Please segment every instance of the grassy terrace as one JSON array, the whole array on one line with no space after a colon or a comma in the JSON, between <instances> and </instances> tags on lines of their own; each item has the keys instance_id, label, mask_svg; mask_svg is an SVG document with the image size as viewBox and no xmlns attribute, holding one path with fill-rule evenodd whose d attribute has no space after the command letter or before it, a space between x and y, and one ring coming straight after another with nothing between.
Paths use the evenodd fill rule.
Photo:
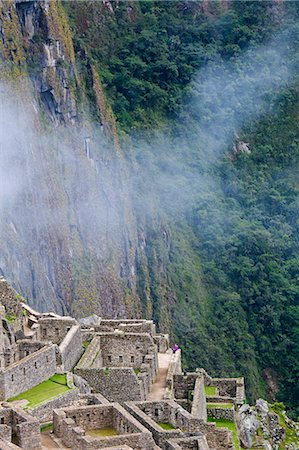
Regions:
<instances>
[{"instance_id":1,"label":"grassy terrace","mask_svg":"<svg viewBox=\"0 0 299 450\"><path fill-rule=\"evenodd\" d=\"M160 427L165 430L173 430L175 429L171 424L162 422L157 422Z\"/></svg>"},{"instance_id":2,"label":"grassy terrace","mask_svg":"<svg viewBox=\"0 0 299 450\"><path fill-rule=\"evenodd\" d=\"M207 408L212 408L229 409L233 409L233 403L207 403Z\"/></svg>"},{"instance_id":3,"label":"grassy terrace","mask_svg":"<svg viewBox=\"0 0 299 450\"><path fill-rule=\"evenodd\" d=\"M205 392L206 396L215 396L216 394L216 387L214 386L205 386Z\"/></svg>"},{"instance_id":4,"label":"grassy terrace","mask_svg":"<svg viewBox=\"0 0 299 450\"><path fill-rule=\"evenodd\" d=\"M8 401L10 402L18 400L27 400L28 402L25 408L33 408L45 401L55 397L70 390L66 382L66 374L56 374L49 379L43 382L31 389L27 391L9 399Z\"/></svg>"},{"instance_id":5,"label":"grassy terrace","mask_svg":"<svg viewBox=\"0 0 299 450\"><path fill-rule=\"evenodd\" d=\"M107 437L114 436L118 435L117 431L112 427L103 427L105 428L91 430L87 431L86 434L87 435L91 437Z\"/></svg>"},{"instance_id":6,"label":"grassy terrace","mask_svg":"<svg viewBox=\"0 0 299 450\"><path fill-rule=\"evenodd\" d=\"M234 422L232 421L227 420L223 419L216 419L208 418L208 422L212 422L216 423L217 427L224 427L231 431L232 431L233 436L233 440L234 444L236 450L240 450L240 446L238 438L236 426Z\"/></svg>"}]
</instances>

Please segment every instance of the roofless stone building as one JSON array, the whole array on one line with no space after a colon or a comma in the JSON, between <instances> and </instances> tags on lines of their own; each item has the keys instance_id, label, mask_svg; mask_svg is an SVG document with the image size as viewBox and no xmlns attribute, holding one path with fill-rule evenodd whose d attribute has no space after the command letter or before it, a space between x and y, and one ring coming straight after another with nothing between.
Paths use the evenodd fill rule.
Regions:
<instances>
[{"instance_id":1,"label":"roofless stone building","mask_svg":"<svg viewBox=\"0 0 299 450\"><path fill-rule=\"evenodd\" d=\"M0 402L0 449L15 449L34 450L54 448L124 450L134 449L139 450L233 450L235 446L231 430L217 426L210 420L226 419L234 425L238 409L244 400L244 378L212 379L202 368L193 373L183 373L181 366L181 351L171 352L168 335L158 333L152 320L130 319L109 320L94 316L78 321L71 317L65 317L52 313L40 313L32 309L10 287L4 279L0 279Z\"/></svg>"}]
</instances>

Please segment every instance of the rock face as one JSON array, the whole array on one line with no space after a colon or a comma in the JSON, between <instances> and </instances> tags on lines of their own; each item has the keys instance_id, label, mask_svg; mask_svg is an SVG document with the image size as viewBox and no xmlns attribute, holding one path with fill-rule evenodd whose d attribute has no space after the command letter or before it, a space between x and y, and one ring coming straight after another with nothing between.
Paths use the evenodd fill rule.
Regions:
<instances>
[{"instance_id":1,"label":"rock face","mask_svg":"<svg viewBox=\"0 0 299 450\"><path fill-rule=\"evenodd\" d=\"M259 422L257 418L256 412L252 410L252 409L247 403L240 408L239 413L239 420L240 438L243 448L251 448L256 432L259 426Z\"/></svg>"},{"instance_id":2,"label":"rock face","mask_svg":"<svg viewBox=\"0 0 299 450\"><path fill-rule=\"evenodd\" d=\"M2 160L0 167L1 182L5 179L0 196L0 273L40 311L50 310L85 317L93 311L107 317L122 317L141 314L142 304L138 295L137 266L146 258L139 238L142 228L137 222L130 199L131 186L125 157L109 136L89 122L83 112L84 92L80 87L81 82L76 71L75 56L70 30L60 0L22 2L4 1L0 6L0 61L3 66L0 82L0 99L5 115L0 128ZM95 79L99 108L106 108L99 80ZM106 123L111 119L111 113L105 113ZM147 293L147 272L143 291ZM79 109L77 98L83 98ZM13 86L9 81L14 78Z\"/></svg>"}]
</instances>

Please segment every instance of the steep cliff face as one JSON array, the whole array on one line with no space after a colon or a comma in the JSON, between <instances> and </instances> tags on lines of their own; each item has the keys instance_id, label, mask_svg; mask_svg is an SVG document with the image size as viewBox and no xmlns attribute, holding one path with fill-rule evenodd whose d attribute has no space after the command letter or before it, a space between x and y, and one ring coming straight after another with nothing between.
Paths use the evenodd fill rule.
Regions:
<instances>
[{"instance_id":1,"label":"steep cliff face","mask_svg":"<svg viewBox=\"0 0 299 450\"><path fill-rule=\"evenodd\" d=\"M75 66L75 54L67 21L60 1L5 1L0 7L1 57L3 66L1 87L2 123L1 129L2 153L6 165L1 168L4 175L9 173L5 192L1 198L1 238L0 263L1 273L38 309L72 313L79 316L92 312L111 317L142 314L151 306L142 304L137 291L137 266L145 251L139 244L138 230L130 199L131 183L128 174L128 166L120 147L112 112L108 105L96 70L91 67L96 104L99 109L99 125L87 120L85 93Z\"/></svg>"}]
</instances>

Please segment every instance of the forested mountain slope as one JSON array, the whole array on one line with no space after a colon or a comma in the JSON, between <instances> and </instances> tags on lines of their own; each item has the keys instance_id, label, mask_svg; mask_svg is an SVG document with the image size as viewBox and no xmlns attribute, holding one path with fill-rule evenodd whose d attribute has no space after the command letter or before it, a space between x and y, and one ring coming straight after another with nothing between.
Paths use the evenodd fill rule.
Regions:
<instances>
[{"instance_id":1,"label":"forested mountain slope","mask_svg":"<svg viewBox=\"0 0 299 450\"><path fill-rule=\"evenodd\" d=\"M63 194L67 212L59 231L64 257L62 262L59 248L40 256L40 244L34 245L38 265L25 252L33 278L10 275L14 284L35 301L44 286L42 281L37 294L32 288L33 280L40 277L39 267L50 267L44 280L50 279L55 294L65 310L79 314L87 311L86 304L95 312L117 315L130 315L133 311L156 320L162 330L170 330L184 350L187 367L203 366L214 375L245 375L249 397L263 395L285 401L294 418L298 412L298 374L299 334L298 280L299 270L298 247L298 52L298 2L184 2L102 2L98 1L58 2L50 2L51 17L44 11L28 12L35 2L20 2L17 7L21 33L19 49L24 59L24 71L29 74L46 128L51 120L61 133L66 133L67 148L76 148L70 127L78 130L78 148L67 162L71 172L74 163L76 176ZM89 181L83 192L94 192L89 201L94 205L78 214L78 198L85 198L80 187L75 197L68 195L82 176ZM77 157L91 135L92 156L98 171L86 167L82 175ZM44 62L45 46L59 41L62 48L52 64ZM63 173L58 159L57 167L50 168L60 196ZM16 264L7 258L0 265L6 277ZM71 106L62 101L65 83L73 96ZM86 231L82 225L87 216L94 225ZM41 82L42 65L47 67L48 77ZM106 142L97 127L98 122L103 126ZM51 239L56 239L58 232L50 228ZM8 253L17 245L12 238ZM7 61L17 54L4 55ZM41 151L49 155L47 145ZM50 156L45 172L52 163Z\"/></svg>"}]
</instances>

